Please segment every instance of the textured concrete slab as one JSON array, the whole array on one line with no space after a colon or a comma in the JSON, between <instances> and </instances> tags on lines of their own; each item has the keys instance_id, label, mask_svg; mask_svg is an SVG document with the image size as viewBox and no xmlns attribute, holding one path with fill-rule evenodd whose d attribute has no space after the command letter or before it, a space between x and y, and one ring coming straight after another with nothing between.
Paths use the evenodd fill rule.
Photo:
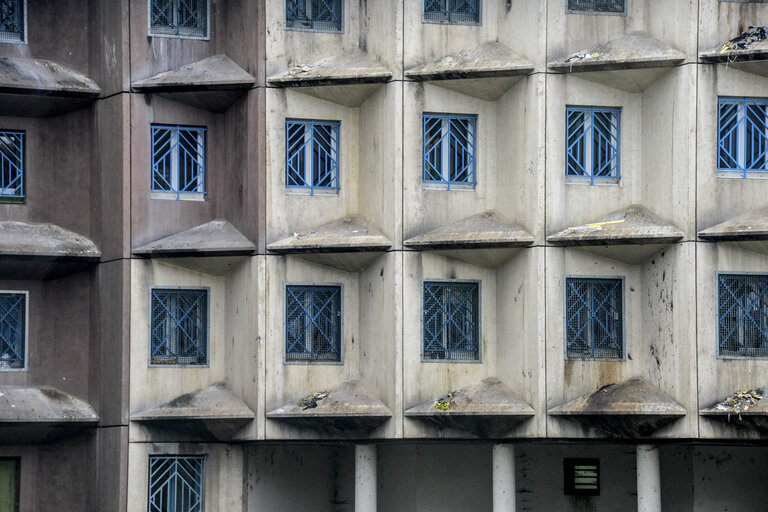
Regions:
<instances>
[{"instance_id":1,"label":"textured concrete slab","mask_svg":"<svg viewBox=\"0 0 768 512\"><path fill-rule=\"evenodd\" d=\"M442 427L463 430L482 437L502 437L513 428L535 414L533 408L517 396L497 378L487 378L474 385L451 393L408 409L404 413L406 417L416 418L432 422Z\"/></svg>"},{"instance_id":2,"label":"textured concrete slab","mask_svg":"<svg viewBox=\"0 0 768 512\"><path fill-rule=\"evenodd\" d=\"M267 249L272 252L284 254L299 253L334 253L384 251L390 248L393 243L381 231L370 225L366 219L356 216L349 216L317 227L307 232L295 233L291 236L267 245Z\"/></svg>"},{"instance_id":3,"label":"textured concrete slab","mask_svg":"<svg viewBox=\"0 0 768 512\"><path fill-rule=\"evenodd\" d=\"M391 410L382 402L359 380L350 380L331 390L310 391L307 396L300 398L267 413L266 418L288 422L302 427L316 429L331 435L346 437L357 435L366 435L392 416Z\"/></svg>"},{"instance_id":4,"label":"textured concrete slab","mask_svg":"<svg viewBox=\"0 0 768 512\"><path fill-rule=\"evenodd\" d=\"M768 435L768 397L765 397L747 409L739 412L733 412L717 407L720 402L716 403L709 407L704 408L699 411L700 415L709 419L726 423L728 425L737 428L743 428L756 430L765 435Z\"/></svg>"},{"instance_id":5,"label":"textured concrete slab","mask_svg":"<svg viewBox=\"0 0 768 512\"><path fill-rule=\"evenodd\" d=\"M392 72L377 60L359 49L353 49L310 63L298 63L283 73L267 78L267 83L272 86L287 87L297 87L369 83L381 83L389 81L392 77Z\"/></svg>"},{"instance_id":6,"label":"textured concrete slab","mask_svg":"<svg viewBox=\"0 0 768 512\"><path fill-rule=\"evenodd\" d=\"M768 76L768 67L764 61L768 58L768 27L757 26L749 28L738 36L711 49L700 53L699 56L702 61L713 63L724 63L737 69L762 76Z\"/></svg>"},{"instance_id":7,"label":"textured concrete slab","mask_svg":"<svg viewBox=\"0 0 768 512\"><path fill-rule=\"evenodd\" d=\"M745 213L703 230L699 231L698 235L703 239L715 241L763 241L768 240L768 207L755 210Z\"/></svg>"},{"instance_id":8,"label":"textured concrete slab","mask_svg":"<svg viewBox=\"0 0 768 512\"><path fill-rule=\"evenodd\" d=\"M522 228L510 222L496 210L488 210L408 239L403 242L406 247L423 250L438 249L465 249L525 247L532 245L534 241L533 236Z\"/></svg>"},{"instance_id":9,"label":"textured concrete slab","mask_svg":"<svg viewBox=\"0 0 768 512\"><path fill-rule=\"evenodd\" d=\"M137 248L133 250L133 254L148 257L205 257L249 255L255 252L256 246L229 222L223 219L216 220L173 234Z\"/></svg>"},{"instance_id":10,"label":"textured concrete slab","mask_svg":"<svg viewBox=\"0 0 768 512\"><path fill-rule=\"evenodd\" d=\"M650 436L659 429L677 419L686 415L686 410L657 387L640 378L633 378L622 383L607 385L589 395L572 400L562 405L549 409L548 414L576 421L586 426L594 428L611 437L624 437L633 438Z\"/></svg>"}]
</instances>

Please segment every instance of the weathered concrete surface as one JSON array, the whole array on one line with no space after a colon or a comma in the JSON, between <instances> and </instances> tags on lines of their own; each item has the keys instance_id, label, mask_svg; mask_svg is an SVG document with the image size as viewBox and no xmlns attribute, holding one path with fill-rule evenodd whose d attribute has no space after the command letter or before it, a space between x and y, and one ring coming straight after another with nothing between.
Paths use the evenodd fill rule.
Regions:
<instances>
[{"instance_id":1,"label":"weathered concrete surface","mask_svg":"<svg viewBox=\"0 0 768 512\"><path fill-rule=\"evenodd\" d=\"M709 240L718 241L763 241L768 240L768 208L761 208L743 214L698 232L699 237Z\"/></svg>"},{"instance_id":2,"label":"weathered concrete surface","mask_svg":"<svg viewBox=\"0 0 768 512\"><path fill-rule=\"evenodd\" d=\"M406 247L423 250L438 249L466 249L524 247L532 245L534 239L532 235L519 226L511 223L496 210L490 210L462 219L452 224L440 227L404 241Z\"/></svg>"},{"instance_id":3,"label":"weathered concrete surface","mask_svg":"<svg viewBox=\"0 0 768 512\"><path fill-rule=\"evenodd\" d=\"M562 405L549 409L548 414L577 421L588 427L592 427L611 437L633 438L650 436L659 429L677 419L686 415L686 409L642 378L632 378L620 384L609 384L587 396L580 397Z\"/></svg>"},{"instance_id":4,"label":"weathered concrete surface","mask_svg":"<svg viewBox=\"0 0 768 512\"><path fill-rule=\"evenodd\" d=\"M732 65L737 69L763 76L768 76L768 70L762 61L768 59L768 39L758 39L765 36L765 27L750 27L735 38L724 42L709 50L699 53L700 60L712 63L725 63L730 66Z\"/></svg>"},{"instance_id":5,"label":"weathered concrete surface","mask_svg":"<svg viewBox=\"0 0 768 512\"><path fill-rule=\"evenodd\" d=\"M496 377L489 377L476 384L405 410L405 416L433 422L443 427L452 428L466 431L482 437L501 437L517 425L534 415L533 408L518 397Z\"/></svg>"},{"instance_id":6,"label":"weathered concrete surface","mask_svg":"<svg viewBox=\"0 0 768 512\"><path fill-rule=\"evenodd\" d=\"M151 257L192 257L249 255L255 252L256 246L230 223L223 219L217 219L206 223L160 239L132 250L134 255Z\"/></svg>"},{"instance_id":7,"label":"weathered concrete surface","mask_svg":"<svg viewBox=\"0 0 768 512\"><path fill-rule=\"evenodd\" d=\"M366 219L358 216L350 216L327 223L307 232L295 233L291 236L267 245L267 249L272 252L284 254L319 253L359 252L382 251L389 249L393 243L380 230L370 225Z\"/></svg>"},{"instance_id":8,"label":"weathered concrete surface","mask_svg":"<svg viewBox=\"0 0 768 512\"><path fill-rule=\"evenodd\" d=\"M699 414L706 418L726 423L726 424L735 428L744 428L753 429L759 431L764 437L768 437L768 397L765 397L747 410L735 413L720 409L716 407L719 402L700 410Z\"/></svg>"},{"instance_id":9,"label":"weathered concrete surface","mask_svg":"<svg viewBox=\"0 0 768 512\"><path fill-rule=\"evenodd\" d=\"M373 395L360 380L351 380L343 383L337 388L327 391L313 390L303 397L267 413L266 418L289 422L307 428L316 429L334 436L353 437L357 435L365 436L392 416L392 412L383 402ZM325 395L321 400L309 400L316 392ZM308 402L314 402L313 408Z\"/></svg>"}]
</instances>

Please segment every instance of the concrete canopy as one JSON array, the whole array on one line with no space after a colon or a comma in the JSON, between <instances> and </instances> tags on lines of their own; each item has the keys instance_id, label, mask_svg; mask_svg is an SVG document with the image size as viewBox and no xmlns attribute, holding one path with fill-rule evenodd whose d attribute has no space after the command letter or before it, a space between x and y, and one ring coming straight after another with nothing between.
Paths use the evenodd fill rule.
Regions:
<instances>
[{"instance_id":1,"label":"concrete canopy","mask_svg":"<svg viewBox=\"0 0 768 512\"><path fill-rule=\"evenodd\" d=\"M49 117L84 108L101 95L101 89L94 81L85 75L63 65L47 60L10 57L1 57L0 62L0 115L9 116Z\"/></svg>"},{"instance_id":2,"label":"concrete canopy","mask_svg":"<svg viewBox=\"0 0 768 512\"><path fill-rule=\"evenodd\" d=\"M466 431L482 437L502 437L513 428L535 414L533 408L518 397L496 377L485 379L474 385L421 404L406 410L404 416L432 422L442 426Z\"/></svg>"},{"instance_id":3,"label":"concrete canopy","mask_svg":"<svg viewBox=\"0 0 768 512\"><path fill-rule=\"evenodd\" d=\"M350 380L331 390L312 393L302 399L294 400L283 406L268 412L266 418L287 422L301 427L319 430L333 436L365 436L392 416L391 410L380 400L359 380ZM323 395L320 399L312 398Z\"/></svg>"},{"instance_id":4,"label":"concrete canopy","mask_svg":"<svg viewBox=\"0 0 768 512\"><path fill-rule=\"evenodd\" d=\"M758 431L764 434L768 434L768 396L757 402L755 405L746 410L739 412L733 412L716 407L719 402L699 411L700 415L709 419L723 422L735 427L750 428Z\"/></svg>"},{"instance_id":5,"label":"concrete canopy","mask_svg":"<svg viewBox=\"0 0 768 512\"><path fill-rule=\"evenodd\" d=\"M168 258L191 257L208 257L245 256L253 254L257 247L229 222L223 219L217 219L162 238L133 250L133 254L148 257L163 257Z\"/></svg>"},{"instance_id":6,"label":"concrete canopy","mask_svg":"<svg viewBox=\"0 0 768 512\"><path fill-rule=\"evenodd\" d=\"M700 53L699 58L705 62L714 63L723 63L736 69L761 76L768 77L768 63L764 62L768 59L768 40L765 39L749 43L748 47L741 49L731 47L726 49L727 42L709 50Z\"/></svg>"},{"instance_id":7,"label":"concrete canopy","mask_svg":"<svg viewBox=\"0 0 768 512\"><path fill-rule=\"evenodd\" d=\"M255 84L255 78L225 55L219 54L131 83L132 89L144 93L156 93L173 100L214 112L224 112L251 87Z\"/></svg>"},{"instance_id":8,"label":"concrete canopy","mask_svg":"<svg viewBox=\"0 0 768 512\"><path fill-rule=\"evenodd\" d=\"M701 238L714 241L764 241L768 240L768 208L762 208L745 213L703 230L698 233Z\"/></svg>"},{"instance_id":9,"label":"concrete canopy","mask_svg":"<svg viewBox=\"0 0 768 512\"><path fill-rule=\"evenodd\" d=\"M565 404L549 409L548 414L579 422L586 426L594 428L610 437L626 437L633 438L650 436L662 427L687 414L685 408L657 388L641 378L633 378L619 384L609 384L590 394L570 401Z\"/></svg>"}]
</instances>

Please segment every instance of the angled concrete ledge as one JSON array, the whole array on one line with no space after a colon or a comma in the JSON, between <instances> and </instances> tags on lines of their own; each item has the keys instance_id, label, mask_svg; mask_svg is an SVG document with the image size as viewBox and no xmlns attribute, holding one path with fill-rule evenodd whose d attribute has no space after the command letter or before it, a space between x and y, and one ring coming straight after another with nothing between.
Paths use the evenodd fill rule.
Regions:
<instances>
[{"instance_id":1,"label":"angled concrete ledge","mask_svg":"<svg viewBox=\"0 0 768 512\"><path fill-rule=\"evenodd\" d=\"M721 402L716 403L709 407L700 410L699 414L708 419L725 423L730 426L749 429L756 430L763 434L768 434L768 397L765 397L747 409L740 412L733 412L717 407Z\"/></svg>"},{"instance_id":2,"label":"angled concrete ledge","mask_svg":"<svg viewBox=\"0 0 768 512\"><path fill-rule=\"evenodd\" d=\"M768 63L764 62L768 59L768 41L766 27L750 27L738 36L698 55L701 61L712 63L722 63L739 70L762 76L768 76Z\"/></svg>"},{"instance_id":3,"label":"angled concrete ledge","mask_svg":"<svg viewBox=\"0 0 768 512\"><path fill-rule=\"evenodd\" d=\"M131 83L132 90L144 93L156 93L177 101L214 112L224 112L249 89L255 84L255 78L225 55L219 54Z\"/></svg>"},{"instance_id":4,"label":"angled concrete ledge","mask_svg":"<svg viewBox=\"0 0 768 512\"><path fill-rule=\"evenodd\" d=\"M101 89L91 78L70 68L48 60L10 57L1 57L0 62L0 115L9 116L49 117L77 110L86 107L101 95Z\"/></svg>"},{"instance_id":5,"label":"angled concrete ledge","mask_svg":"<svg viewBox=\"0 0 768 512\"><path fill-rule=\"evenodd\" d=\"M244 256L253 254L257 247L229 222L223 219L217 219L162 238L134 249L133 254L138 256L160 258L209 257Z\"/></svg>"},{"instance_id":6,"label":"angled concrete ledge","mask_svg":"<svg viewBox=\"0 0 768 512\"><path fill-rule=\"evenodd\" d=\"M641 378L633 378L622 383L607 385L589 395L572 400L562 405L549 409L549 415L571 420L595 429L610 437L627 438L638 438L649 437L661 428L686 415L686 409L656 387Z\"/></svg>"},{"instance_id":7,"label":"angled concrete ledge","mask_svg":"<svg viewBox=\"0 0 768 512\"><path fill-rule=\"evenodd\" d=\"M755 210L745 213L703 230L699 231L698 236L706 240L717 241L764 241L768 240L768 207Z\"/></svg>"},{"instance_id":8,"label":"angled concrete ledge","mask_svg":"<svg viewBox=\"0 0 768 512\"><path fill-rule=\"evenodd\" d=\"M391 410L380 400L359 380L349 380L332 390L314 392L305 397L290 402L283 406L268 412L266 416L268 419L286 422L301 427L314 429L335 436L343 437L366 436L392 416Z\"/></svg>"},{"instance_id":9,"label":"angled concrete ledge","mask_svg":"<svg viewBox=\"0 0 768 512\"><path fill-rule=\"evenodd\" d=\"M535 415L532 407L517 396L497 378L487 378L474 385L439 397L406 410L404 416L431 422L439 426L466 431L481 437L502 437L516 426Z\"/></svg>"}]
</instances>

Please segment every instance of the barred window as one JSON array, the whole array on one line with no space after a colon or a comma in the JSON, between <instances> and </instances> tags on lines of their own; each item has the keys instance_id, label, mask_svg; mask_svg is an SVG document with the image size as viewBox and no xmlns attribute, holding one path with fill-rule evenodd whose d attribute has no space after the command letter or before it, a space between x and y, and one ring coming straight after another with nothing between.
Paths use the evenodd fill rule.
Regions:
<instances>
[{"instance_id":1,"label":"barred window","mask_svg":"<svg viewBox=\"0 0 768 512\"><path fill-rule=\"evenodd\" d=\"M423 141L424 145L423 180L425 184L438 184L444 186L448 189L472 187L476 184L475 171L476 126L477 116L442 114L423 114Z\"/></svg>"},{"instance_id":2,"label":"barred window","mask_svg":"<svg viewBox=\"0 0 768 512\"><path fill-rule=\"evenodd\" d=\"M423 289L423 360L480 361L479 345L479 282L458 282L424 281Z\"/></svg>"},{"instance_id":3,"label":"barred window","mask_svg":"<svg viewBox=\"0 0 768 512\"><path fill-rule=\"evenodd\" d=\"M290 189L303 189L314 195L319 192L332 192L339 189L339 139L340 123L335 121L316 121L290 120L286 123L286 186Z\"/></svg>"},{"instance_id":4,"label":"barred window","mask_svg":"<svg viewBox=\"0 0 768 512\"><path fill-rule=\"evenodd\" d=\"M719 98L718 103L718 175L725 177L734 177L747 178L751 176L765 176L768 171L768 99L741 99Z\"/></svg>"},{"instance_id":5,"label":"barred window","mask_svg":"<svg viewBox=\"0 0 768 512\"><path fill-rule=\"evenodd\" d=\"M340 362L342 347L342 287L338 285L286 285L285 342L285 362Z\"/></svg>"},{"instance_id":6,"label":"barred window","mask_svg":"<svg viewBox=\"0 0 768 512\"><path fill-rule=\"evenodd\" d=\"M567 12L575 14L626 14L625 0L567 0Z\"/></svg>"},{"instance_id":7,"label":"barred window","mask_svg":"<svg viewBox=\"0 0 768 512\"><path fill-rule=\"evenodd\" d=\"M203 478L204 456L172 456L149 456L149 512L203 512Z\"/></svg>"},{"instance_id":8,"label":"barred window","mask_svg":"<svg viewBox=\"0 0 768 512\"><path fill-rule=\"evenodd\" d=\"M24 199L24 157L25 133L20 131L0 131L0 199Z\"/></svg>"},{"instance_id":9,"label":"barred window","mask_svg":"<svg viewBox=\"0 0 768 512\"><path fill-rule=\"evenodd\" d=\"M593 186L596 182L603 183L617 182L620 178L619 158L620 142L620 109L589 107L567 107L566 112L566 177L567 181L578 183L588 183Z\"/></svg>"},{"instance_id":10,"label":"barred window","mask_svg":"<svg viewBox=\"0 0 768 512\"><path fill-rule=\"evenodd\" d=\"M0 292L0 370L16 370L25 368L27 325L27 292L8 292Z\"/></svg>"},{"instance_id":11,"label":"barred window","mask_svg":"<svg viewBox=\"0 0 768 512\"><path fill-rule=\"evenodd\" d=\"M286 20L286 28L291 29L333 32L342 32L343 28L342 22L343 18L343 5L342 0L286 0L285 4Z\"/></svg>"},{"instance_id":12,"label":"barred window","mask_svg":"<svg viewBox=\"0 0 768 512\"><path fill-rule=\"evenodd\" d=\"M26 0L0 0L0 42L7 43L26 43L26 31L27 17Z\"/></svg>"},{"instance_id":13,"label":"barred window","mask_svg":"<svg viewBox=\"0 0 768 512\"><path fill-rule=\"evenodd\" d=\"M152 190L156 197L174 199L202 199L205 192L205 143L206 129L199 127L152 125Z\"/></svg>"},{"instance_id":14,"label":"barred window","mask_svg":"<svg viewBox=\"0 0 768 512\"><path fill-rule=\"evenodd\" d=\"M208 365L208 325L209 321L208 302L208 291L201 289L166 289L156 288L151 290L151 365Z\"/></svg>"},{"instance_id":15,"label":"barred window","mask_svg":"<svg viewBox=\"0 0 768 512\"><path fill-rule=\"evenodd\" d=\"M565 305L565 328L566 358L571 359L623 359L624 349L623 280L619 278L566 278Z\"/></svg>"},{"instance_id":16,"label":"barred window","mask_svg":"<svg viewBox=\"0 0 768 512\"><path fill-rule=\"evenodd\" d=\"M149 34L153 36L176 36L190 38L207 39L209 35L209 0L149 0Z\"/></svg>"},{"instance_id":17,"label":"barred window","mask_svg":"<svg viewBox=\"0 0 768 512\"><path fill-rule=\"evenodd\" d=\"M481 23L481 0L423 0L423 22L428 23L459 24L463 24L476 25Z\"/></svg>"},{"instance_id":18,"label":"barred window","mask_svg":"<svg viewBox=\"0 0 768 512\"><path fill-rule=\"evenodd\" d=\"M768 357L768 275L733 274L721 273L718 277L718 354L722 357Z\"/></svg>"}]
</instances>

